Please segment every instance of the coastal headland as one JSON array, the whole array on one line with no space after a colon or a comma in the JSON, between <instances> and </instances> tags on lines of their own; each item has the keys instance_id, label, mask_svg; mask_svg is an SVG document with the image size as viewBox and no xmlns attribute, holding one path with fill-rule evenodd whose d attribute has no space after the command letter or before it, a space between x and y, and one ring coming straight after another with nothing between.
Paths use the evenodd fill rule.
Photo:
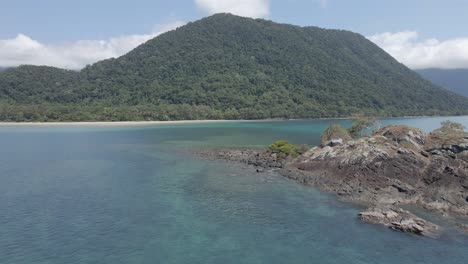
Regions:
<instances>
[{"instance_id":1,"label":"coastal headland","mask_svg":"<svg viewBox=\"0 0 468 264\"><path fill-rule=\"evenodd\" d=\"M254 166L259 173L272 169L276 170L283 176L302 184L309 185L336 194L344 200L366 206L368 209L360 213L358 217L365 222L384 225L394 230L410 233L436 237L444 231L439 226L421 218L402 208L408 205L418 205L448 218L454 216L464 218L468 217L468 135L460 124L447 121L443 123L442 127L427 134L418 129L402 125L381 127L370 134L351 137L348 130L332 125L324 132L320 145L312 148L304 146L295 146L283 141L273 143L266 151L249 149L242 150L236 149L216 150L204 155L214 158L238 162ZM455 225L462 231L466 232L467 226L461 223Z\"/></svg>"}]
</instances>

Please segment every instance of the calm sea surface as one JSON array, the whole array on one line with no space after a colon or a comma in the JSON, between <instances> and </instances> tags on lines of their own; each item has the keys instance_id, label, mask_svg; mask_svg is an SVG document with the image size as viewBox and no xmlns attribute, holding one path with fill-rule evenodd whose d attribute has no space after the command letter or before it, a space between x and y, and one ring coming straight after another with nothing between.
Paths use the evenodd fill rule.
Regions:
<instances>
[{"instance_id":1,"label":"calm sea surface","mask_svg":"<svg viewBox=\"0 0 468 264\"><path fill-rule=\"evenodd\" d=\"M416 237L390 231L384 228L359 222L355 217L360 208L337 201L334 196L294 183L272 173L257 174L250 168L244 168L219 161L205 161L189 153L191 148L219 147L263 147L275 140L285 139L295 143L317 144L320 132L331 122L349 123L349 121L301 121L247 122L156 126L132 128L128 127L0 127L0 263L26 264L31 263L65 264L80 263L220 263L224 264L235 263L401 263L468 263L468 238L450 232L439 240ZM447 118L384 119L383 123L407 124L429 130L437 127L439 123ZM463 123L468 128L468 116L449 119Z\"/></svg>"}]
</instances>

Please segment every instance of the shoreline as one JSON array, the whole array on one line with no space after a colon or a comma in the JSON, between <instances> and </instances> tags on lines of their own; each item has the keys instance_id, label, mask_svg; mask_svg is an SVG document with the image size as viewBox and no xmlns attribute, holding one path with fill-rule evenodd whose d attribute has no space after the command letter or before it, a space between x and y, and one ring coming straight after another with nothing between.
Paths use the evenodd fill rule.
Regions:
<instances>
[{"instance_id":1,"label":"shoreline","mask_svg":"<svg viewBox=\"0 0 468 264\"><path fill-rule=\"evenodd\" d=\"M182 120L178 121L118 121L114 122L110 121L83 122L0 122L0 127L27 127L34 126L32 127L49 126L64 126L77 127L81 126L102 127L108 127L131 126L143 126L166 125L189 124L219 123L228 122L244 122L249 120Z\"/></svg>"},{"instance_id":2,"label":"shoreline","mask_svg":"<svg viewBox=\"0 0 468 264\"><path fill-rule=\"evenodd\" d=\"M234 120L184 120L162 121L97 121L75 122L0 122L0 127L30 127L55 126L78 127L82 126L95 127L111 127L134 126L145 126L168 125L198 124L223 123L248 122L269 122L292 121L301 121L324 120L350 120L357 119L354 117L326 117L322 118L298 119L283 119L277 118L248 120L244 119ZM395 119L432 118L453 118L468 117L468 116L403 116L399 117L376 117L379 119Z\"/></svg>"},{"instance_id":3,"label":"shoreline","mask_svg":"<svg viewBox=\"0 0 468 264\"><path fill-rule=\"evenodd\" d=\"M338 117L336 118L321 118L299 119L265 119L247 120L243 119L239 120L185 120L163 121L97 121L75 122L0 122L0 127L16 127L39 126L76 126L74 127L83 126L106 127L131 126L143 126L166 125L191 124L225 123L242 122L268 122L291 121L300 121L323 120L352 120L357 117ZM468 117L468 115L464 116L412 116L390 117L376 117L379 119L396 119L400 118L402 119L425 118L453 118Z\"/></svg>"}]
</instances>

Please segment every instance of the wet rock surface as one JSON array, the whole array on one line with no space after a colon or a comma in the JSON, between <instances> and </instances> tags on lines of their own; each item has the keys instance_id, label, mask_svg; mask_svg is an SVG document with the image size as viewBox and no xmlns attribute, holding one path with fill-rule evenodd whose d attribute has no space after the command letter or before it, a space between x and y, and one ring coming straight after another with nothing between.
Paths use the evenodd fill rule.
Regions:
<instances>
[{"instance_id":1,"label":"wet rock surface","mask_svg":"<svg viewBox=\"0 0 468 264\"><path fill-rule=\"evenodd\" d=\"M230 161L239 162L247 165L251 165L255 167L258 172L263 172L268 169L278 169L282 168L286 165L287 161L286 159L277 157L277 155L273 153L268 153L261 150L245 149L219 149L214 151L210 150L199 151L198 154L199 154L206 158L214 159L218 159Z\"/></svg>"},{"instance_id":2,"label":"wet rock surface","mask_svg":"<svg viewBox=\"0 0 468 264\"><path fill-rule=\"evenodd\" d=\"M390 229L406 233L409 233L417 235L424 235L433 237L437 237L440 231L440 227L423 219L418 217L410 212L400 208L384 207L374 207L360 213L359 212L359 217L362 221L373 224L380 224L389 227Z\"/></svg>"},{"instance_id":3,"label":"wet rock surface","mask_svg":"<svg viewBox=\"0 0 468 264\"><path fill-rule=\"evenodd\" d=\"M466 224L457 224L456 227L463 232L468 235L468 225Z\"/></svg>"}]
</instances>

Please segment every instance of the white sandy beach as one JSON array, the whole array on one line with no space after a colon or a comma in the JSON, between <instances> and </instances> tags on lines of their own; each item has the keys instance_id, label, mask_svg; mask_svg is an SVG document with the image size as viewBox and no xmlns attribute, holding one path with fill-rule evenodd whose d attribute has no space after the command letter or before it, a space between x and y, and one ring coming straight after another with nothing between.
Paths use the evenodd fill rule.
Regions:
<instances>
[{"instance_id":1,"label":"white sandy beach","mask_svg":"<svg viewBox=\"0 0 468 264\"><path fill-rule=\"evenodd\" d=\"M190 120L168 121L120 121L112 122L108 121L104 122L0 122L0 127L16 127L39 126L72 126L105 127L132 126L143 126L166 125L189 124L193 124L234 122L262 122L283 121L290 120L288 121L323 120L352 120L356 117L344 117L340 118L325 118L303 119L270 119L248 120ZM468 116L404 116L400 117L375 117L379 119L403 119L426 118L445 118L448 120L452 118L468 118Z\"/></svg>"},{"instance_id":2,"label":"white sandy beach","mask_svg":"<svg viewBox=\"0 0 468 264\"><path fill-rule=\"evenodd\" d=\"M0 122L0 127L7 127L30 126L84 126L101 127L124 126L143 126L164 125L185 124L208 123L234 122L243 122L240 120L184 120L182 121L134 121L112 122Z\"/></svg>"}]
</instances>

